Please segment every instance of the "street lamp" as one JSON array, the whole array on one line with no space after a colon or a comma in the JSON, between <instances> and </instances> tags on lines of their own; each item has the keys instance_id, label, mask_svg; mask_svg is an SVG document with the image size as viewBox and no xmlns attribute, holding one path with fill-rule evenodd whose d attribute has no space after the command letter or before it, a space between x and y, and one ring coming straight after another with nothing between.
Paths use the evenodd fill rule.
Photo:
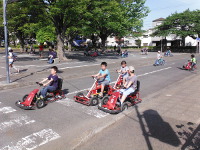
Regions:
<instances>
[{"instance_id":1,"label":"street lamp","mask_svg":"<svg viewBox=\"0 0 200 150\"><path fill-rule=\"evenodd\" d=\"M3 21L4 29L4 35L5 41L4 39L5 43L5 47L6 59L6 69L7 83L10 83L10 73L9 66L8 51L8 38L7 33L8 35L7 28L7 4L10 3L16 2L19 0L9 0L9 3L8 0L3 0L3 19L4 23Z\"/></svg>"}]
</instances>

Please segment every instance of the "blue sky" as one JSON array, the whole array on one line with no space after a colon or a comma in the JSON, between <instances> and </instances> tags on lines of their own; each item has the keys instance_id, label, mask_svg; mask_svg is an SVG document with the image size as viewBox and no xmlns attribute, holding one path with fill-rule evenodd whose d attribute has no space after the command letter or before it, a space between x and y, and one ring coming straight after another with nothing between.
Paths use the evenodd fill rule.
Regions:
<instances>
[{"instance_id":1,"label":"blue sky","mask_svg":"<svg viewBox=\"0 0 200 150\"><path fill-rule=\"evenodd\" d=\"M146 6L148 6L149 7L151 11L148 15L144 20L144 29L146 29L151 28L152 24L153 19L154 20L162 17L165 18L171 14L177 11L177 12L181 12L189 8L191 10L193 10L200 9L200 0L146 0Z\"/></svg>"}]
</instances>

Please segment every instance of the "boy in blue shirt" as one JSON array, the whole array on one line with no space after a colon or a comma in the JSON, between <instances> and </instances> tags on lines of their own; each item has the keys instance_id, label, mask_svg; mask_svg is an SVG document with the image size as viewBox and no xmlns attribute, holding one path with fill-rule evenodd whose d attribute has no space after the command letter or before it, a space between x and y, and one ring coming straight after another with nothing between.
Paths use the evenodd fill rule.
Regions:
<instances>
[{"instance_id":1,"label":"boy in blue shirt","mask_svg":"<svg viewBox=\"0 0 200 150\"><path fill-rule=\"evenodd\" d=\"M107 84L108 86L110 82L110 73L108 69L107 68L107 63L106 62L102 62L101 65L101 69L98 74L94 75L92 75L92 77L96 77L99 81L98 81L101 86L101 93L99 95L101 98L103 96L104 88Z\"/></svg>"}]
</instances>

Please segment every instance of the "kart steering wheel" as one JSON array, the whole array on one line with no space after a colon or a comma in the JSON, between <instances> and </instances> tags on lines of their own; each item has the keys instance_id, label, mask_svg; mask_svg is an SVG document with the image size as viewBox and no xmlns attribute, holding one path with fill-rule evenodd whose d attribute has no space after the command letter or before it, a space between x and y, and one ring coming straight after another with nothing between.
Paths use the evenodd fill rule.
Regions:
<instances>
[{"instance_id":1,"label":"kart steering wheel","mask_svg":"<svg viewBox=\"0 0 200 150\"><path fill-rule=\"evenodd\" d=\"M41 86L43 86L43 84L38 82L35 83Z\"/></svg>"}]
</instances>

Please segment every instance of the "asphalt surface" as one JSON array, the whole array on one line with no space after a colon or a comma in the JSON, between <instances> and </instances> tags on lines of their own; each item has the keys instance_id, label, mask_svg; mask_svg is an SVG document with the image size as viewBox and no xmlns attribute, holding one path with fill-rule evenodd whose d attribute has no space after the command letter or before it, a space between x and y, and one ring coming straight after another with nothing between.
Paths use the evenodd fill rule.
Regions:
<instances>
[{"instance_id":1,"label":"asphalt surface","mask_svg":"<svg viewBox=\"0 0 200 150\"><path fill-rule=\"evenodd\" d=\"M114 59L106 58L102 57L94 62L82 61L67 62L70 64L64 64L58 68L63 68L63 71L68 74L78 73L80 75L73 78L64 79L63 88L67 98L48 105L42 109L39 109L31 111L25 111L15 106L15 102L23 97L23 95L27 94L32 90L39 87L33 85L19 88L0 91L0 132L1 136L0 145L0 150L15 149L47 149L51 150L66 149L70 149L75 147L82 136L88 132L86 131L97 126L103 122L108 121L112 116L97 109L97 107L90 107L74 102L73 97L79 90L84 92L93 84L93 79L89 77L89 74L98 72L99 68L99 63L102 61L108 61L111 73L112 81L117 80L117 74L113 71L118 68L122 59L118 57ZM190 72L181 70L177 68L182 66L189 57L187 54L178 54L173 58L165 58L168 60L165 66L157 67L153 66L155 54L151 54L148 56L142 56L138 54L134 54L127 58L128 65L134 65L136 68L136 74L138 75L141 82L141 98L145 97L162 89L163 88L184 78L197 73L198 72ZM37 80L44 77L48 74L47 71L42 74L30 77L28 80ZM32 68L39 68L40 65L37 65ZM64 76L65 74L60 73L59 76ZM74 62L80 63L82 65L78 65ZM76 68L72 66L80 66ZM71 68L65 68L63 67L73 67Z\"/></svg>"}]
</instances>

